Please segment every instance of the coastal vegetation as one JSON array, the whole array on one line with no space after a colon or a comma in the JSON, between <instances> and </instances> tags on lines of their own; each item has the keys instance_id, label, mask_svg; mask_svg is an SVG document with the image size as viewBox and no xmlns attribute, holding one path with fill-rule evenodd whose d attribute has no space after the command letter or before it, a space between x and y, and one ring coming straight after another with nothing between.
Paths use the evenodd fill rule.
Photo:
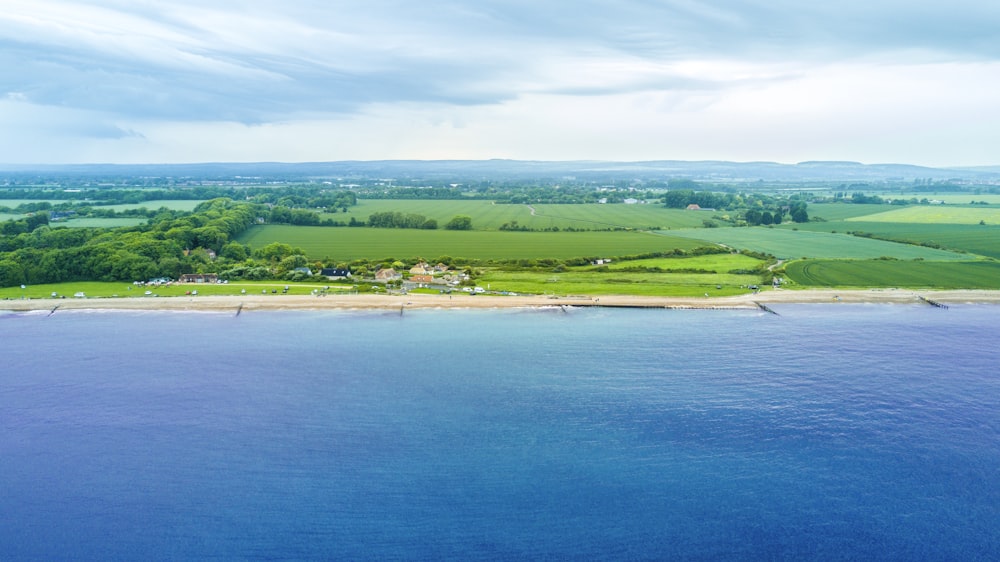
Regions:
<instances>
[{"instance_id":1,"label":"coastal vegetation","mask_svg":"<svg viewBox=\"0 0 1000 562\"><path fill-rule=\"evenodd\" d=\"M414 187L371 180L343 185L327 182L257 185L221 182L217 185L136 187L132 185L12 186L0 190L0 285L5 299L28 295L20 287L61 287L42 294L69 292L57 284L97 282L117 284L180 278L184 274L215 274L221 286L203 290L229 294L241 283L271 283L291 291L333 286L332 290L488 288L491 292L574 294L723 295L749 291L755 286L995 288L1000 284L1000 197L990 191L941 193L922 183L906 189L866 192L859 184L837 189L774 189L672 180L642 186L491 182ZM411 268L423 263L438 264L458 277L410 284ZM332 280L319 276L323 269L352 272L349 278ZM375 280L375 272L393 267L403 279ZM161 289L165 296L181 289Z\"/></svg>"}]
</instances>

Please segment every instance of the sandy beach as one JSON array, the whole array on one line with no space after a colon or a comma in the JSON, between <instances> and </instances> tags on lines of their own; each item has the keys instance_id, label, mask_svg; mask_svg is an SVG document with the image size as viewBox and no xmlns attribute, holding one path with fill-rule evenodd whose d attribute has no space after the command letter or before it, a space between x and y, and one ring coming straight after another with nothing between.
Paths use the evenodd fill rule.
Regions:
<instances>
[{"instance_id":1,"label":"sandy beach","mask_svg":"<svg viewBox=\"0 0 1000 562\"><path fill-rule=\"evenodd\" d=\"M603 295L598 297L500 296L486 295L435 295L419 294L397 295L336 295L320 296L263 295L155 297L9 300L0 302L0 309L15 311L74 309L240 311L271 310L376 309L475 309L568 306L582 307L589 306L641 308L714 309L753 309L763 305L802 303L922 303L922 298L945 305L962 304L1000 304L1000 291L972 290L954 290L940 291L901 289L869 289L865 290L770 290L759 293L725 297L655 297Z\"/></svg>"}]
</instances>

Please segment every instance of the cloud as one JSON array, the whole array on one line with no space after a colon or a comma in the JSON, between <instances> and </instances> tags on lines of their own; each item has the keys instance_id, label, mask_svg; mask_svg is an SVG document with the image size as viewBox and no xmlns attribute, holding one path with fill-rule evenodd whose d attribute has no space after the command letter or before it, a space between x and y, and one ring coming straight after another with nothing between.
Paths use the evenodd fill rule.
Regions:
<instances>
[{"instance_id":1,"label":"cloud","mask_svg":"<svg viewBox=\"0 0 1000 562\"><path fill-rule=\"evenodd\" d=\"M553 1L375 0L371 2L246 0L239 1L7 0L0 16L0 119L31 125L37 138L91 140L94 144L61 153L71 158L194 159L279 159L262 153L265 147L291 160L349 157L446 157L449 151L481 157L592 158L772 155L792 150L801 161L825 156L802 151L853 151L847 131L842 141L823 143L804 126L838 131L848 123L864 138L892 138L891 129L910 130L909 124L930 122L954 132L975 130L983 142L993 139L970 114L992 112L992 103L969 92L995 90L993 61L1000 59L1000 4L967 0L945 3L855 0L830 3L789 0L601 0ZM197 153L184 144L184 129L210 140ZM905 145L927 151L934 140L916 132ZM758 132L752 148L734 146L732 138L750 136ZM357 140L353 145L327 135L339 130ZM887 153L887 149L859 139L857 145ZM644 138L643 143L624 143L611 137ZM728 152L708 156L712 145ZM258 144L240 142L241 134Z\"/></svg>"}]
</instances>

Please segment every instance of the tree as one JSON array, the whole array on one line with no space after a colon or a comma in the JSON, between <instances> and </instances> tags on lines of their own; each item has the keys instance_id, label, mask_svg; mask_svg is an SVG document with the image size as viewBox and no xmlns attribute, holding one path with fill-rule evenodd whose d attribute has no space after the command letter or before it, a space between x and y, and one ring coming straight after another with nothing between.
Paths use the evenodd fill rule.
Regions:
<instances>
[{"instance_id":1,"label":"tree","mask_svg":"<svg viewBox=\"0 0 1000 562\"><path fill-rule=\"evenodd\" d=\"M463 215L456 215L445 225L445 229L450 230L472 230L472 221L471 217Z\"/></svg>"},{"instance_id":2,"label":"tree","mask_svg":"<svg viewBox=\"0 0 1000 562\"><path fill-rule=\"evenodd\" d=\"M796 202L791 205L790 215L792 220L797 223L804 223L809 221L809 217L806 208L806 202Z\"/></svg>"}]
</instances>

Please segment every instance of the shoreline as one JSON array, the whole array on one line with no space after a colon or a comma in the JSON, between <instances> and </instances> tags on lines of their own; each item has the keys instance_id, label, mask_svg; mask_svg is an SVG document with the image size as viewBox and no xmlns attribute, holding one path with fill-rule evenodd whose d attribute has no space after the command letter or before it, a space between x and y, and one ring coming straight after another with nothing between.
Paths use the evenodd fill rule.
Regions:
<instances>
[{"instance_id":1,"label":"shoreline","mask_svg":"<svg viewBox=\"0 0 1000 562\"><path fill-rule=\"evenodd\" d=\"M298 295L256 295L45 299L8 300L0 302L0 309L14 312L48 310L124 310L207 311L230 310L235 313L258 310L338 310L473 309L534 308L562 306L585 307L686 309L759 309L771 304L860 303L883 304L929 304L926 300L946 305L961 304L1000 304L1000 290L931 290L891 289L840 290L824 289L789 290L777 289L759 293L725 297L659 297L616 295L604 295L592 297L575 297L462 295L452 298L447 295L419 294L397 295L330 295L321 297Z\"/></svg>"}]
</instances>

